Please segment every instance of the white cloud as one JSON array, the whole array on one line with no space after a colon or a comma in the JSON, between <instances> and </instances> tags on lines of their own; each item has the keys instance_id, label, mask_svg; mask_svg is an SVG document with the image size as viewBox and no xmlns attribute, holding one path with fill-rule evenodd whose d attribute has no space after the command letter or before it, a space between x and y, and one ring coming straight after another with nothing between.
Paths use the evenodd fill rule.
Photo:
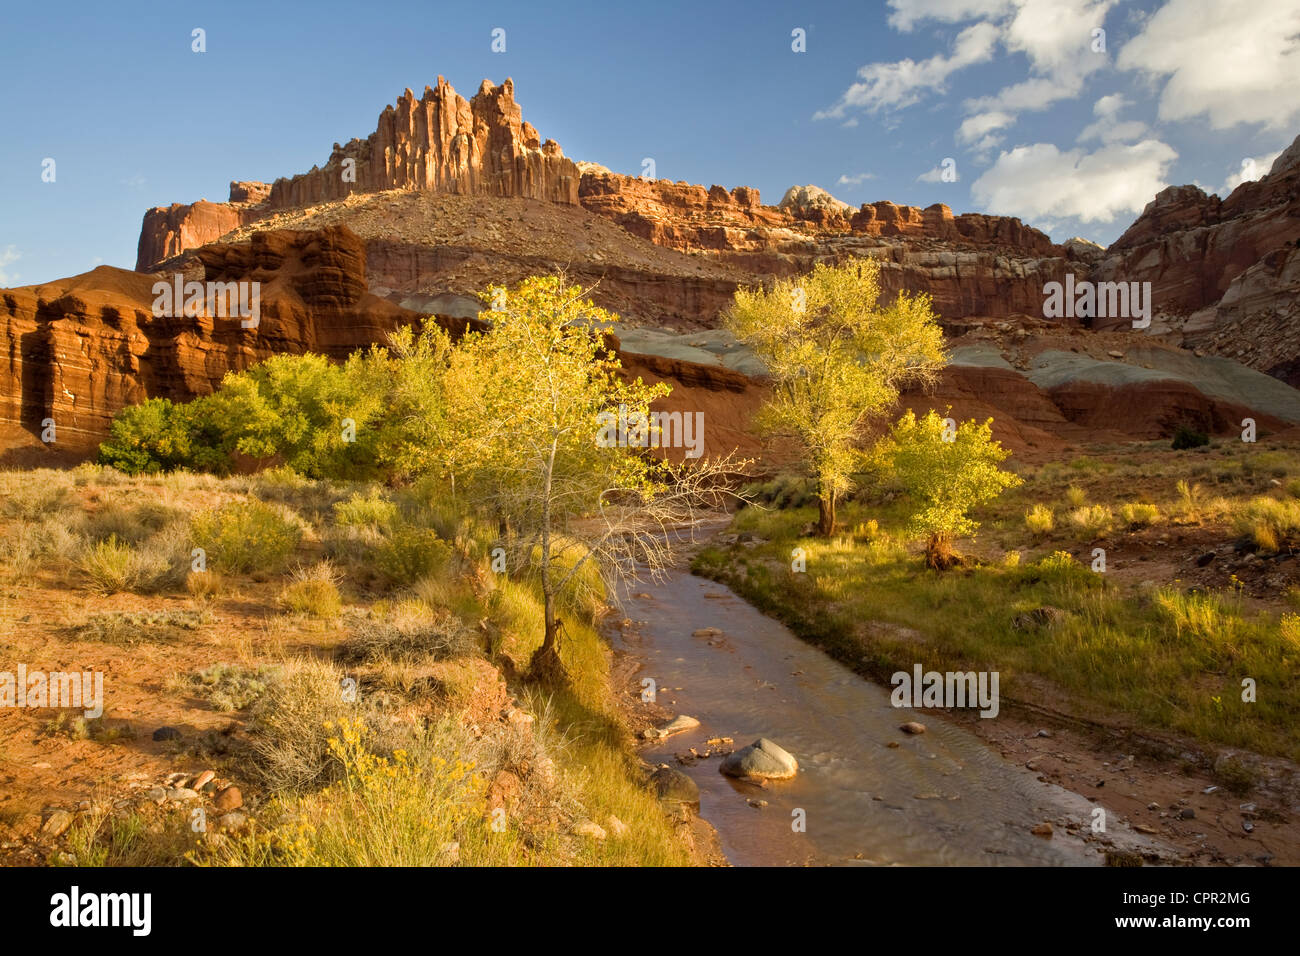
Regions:
<instances>
[{"instance_id":1,"label":"white cloud","mask_svg":"<svg viewBox=\"0 0 1300 956\"><path fill-rule=\"evenodd\" d=\"M1115 0L1020 0L1016 14L1005 27L1002 43L1009 53L1024 53L1029 61L1031 77L1006 87L994 95L970 99L964 104L968 111L1041 110L1060 100L1074 98L1080 94L1087 76L1106 65L1107 54L1093 51L1093 30L1101 27Z\"/></svg>"},{"instance_id":2,"label":"white cloud","mask_svg":"<svg viewBox=\"0 0 1300 956\"><path fill-rule=\"evenodd\" d=\"M1122 94L1112 94L1099 98L1094 105L1094 114L1099 118L1083 129L1077 138L1077 142L1085 142L1092 139L1098 139L1107 144L1136 140L1147 133L1147 124L1137 120L1119 121L1119 112L1130 104Z\"/></svg>"},{"instance_id":3,"label":"white cloud","mask_svg":"<svg viewBox=\"0 0 1300 956\"><path fill-rule=\"evenodd\" d=\"M1281 149L1275 152L1256 157L1244 159L1239 168L1228 176L1222 186L1217 189L1218 196L1226 197L1239 185L1244 182L1257 180L1268 174L1273 163L1281 153Z\"/></svg>"},{"instance_id":4,"label":"white cloud","mask_svg":"<svg viewBox=\"0 0 1300 956\"><path fill-rule=\"evenodd\" d=\"M948 78L955 72L971 65L991 60L1000 30L995 25L988 23L977 23L961 31L956 38L951 56L939 54L919 62L909 58L892 63L872 63L861 67L858 72L860 80L849 87L834 106L816 113L813 119L842 118L848 109L860 109L875 113L882 109L898 109L917 103L926 92L943 92Z\"/></svg>"},{"instance_id":5,"label":"white cloud","mask_svg":"<svg viewBox=\"0 0 1300 956\"><path fill-rule=\"evenodd\" d=\"M1167 144L1150 139L1131 145L1107 145L1090 154L1080 149L1061 151L1051 144L1039 143L1001 153L995 164L971 185L972 198L987 212L1018 217L1029 222L1049 217L1075 218L1085 222L1110 222L1123 213L1139 213L1154 195L1167 185L1163 177L1178 154Z\"/></svg>"},{"instance_id":6,"label":"white cloud","mask_svg":"<svg viewBox=\"0 0 1300 956\"><path fill-rule=\"evenodd\" d=\"M888 19L889 25L902 32L910 32L917 23L924 20L932 20L951 23L1002 16L1014 7L1013 0L888 0L892 12Z\"/></svg>"},{"instance_id":7,"label":"white cloud","mask_svg":"<svg viewBox=\"0 0 1300 956\"><path fill-rule=\"evenodd\" d=\"M1229 4L1219 0L1170 0L1145 22L1143 30L1122 48L1116 62L1121 69L1139 71L1156 78L1166 78L1160 98L1158 118L1169 121L1187 120L1205 113L1213 129L1227 129L1241 123L1262 123L1271 128L1290 128L1300 108L1300 4L1292 0L1254 0Z\"/></svg>"},{"instance_id":8,"label":"white cloud","mask_svg":"<svg viewBox=\"0 0 1300 956\"><path fill-rule=\"evenodd\" d=\"M1093 111L1098 117L1109 118L1115 118L1121 110L1130 105L1130 101L1123 94L1117 93L1101 97L1095 102Z\"/></svg>"},{"instance_id":9,"label":"white cloud","mask_svg":"<svg viewBox=\"0 0 1300 956\"><path fill-rule=\"evenodd\" d=\"M18 273L10 272L5 268L22 257L15 246L11 244L0 250L0 287L12 287L20 277Z\"/></svg>"},{"instance_id":10,"label":"white cloud","mask_svg":"<svg viewBox=\"0 0 1300 956\"><path fill-rule=\"evenodd\" d=\"M962 122L956 134L957 142L967 144L980 140L986 139L991 133L1009 126L1015 122L1016 117L1009 113L998 111L992 111L971 116Z\"/></svg>"},{"instance_id":11,"label":"white cloud","mask_svg":"<svg viewBox=\"0 0 1300 956\"><path fill-rule=\"evenodd\" d=\"M874 173L864 172L851 175L841 175L837 181L837 185L842 185L855 186L860 185L867 180L876 178Z\"/></svg>"}]
</instances>

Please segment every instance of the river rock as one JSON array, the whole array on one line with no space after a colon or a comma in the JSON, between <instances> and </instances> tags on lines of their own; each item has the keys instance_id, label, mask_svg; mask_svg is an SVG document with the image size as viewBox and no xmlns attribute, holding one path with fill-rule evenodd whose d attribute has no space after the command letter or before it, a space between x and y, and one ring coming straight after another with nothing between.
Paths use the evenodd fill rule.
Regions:
<instances>
[{"instance_id":1,"label":"river rock","mask_svg":"<svg viewBox=\"0 0 1300 956\"><path fill-rule=\"evenodd\" d=\"M915 735L923 734L927 731L925 725L915 721L911 721L900 725L899 729L908 734Z\"/></svg>"},{"instance_id":2,"label":"river rock","mask_svg":"<svg viewBox=\"0 0 1300 956\"><path fill-rule=\"evenodd\" d=\"M692 632L693 637L709 638L722 636L724 632L720 629L713 627L705 627Z\"/></svg>"},{"instance_id":3,"label":"river rock","mask_svg":"<svg viewBox=\"0 0 1300 956\"><path fill-rule=\"evenodd\" d=\"M45 819L40 831L47 836L57 837L63 834L71 825L73 821L73 816L69 811L62 809L56 809Z\"/></svg>"},{"instance_id":4,"label":"river rock","mask_svg":"<svg viewBox=\"0 0 1300 956\"><path fill-rule=\"evenodd\" d=\"M762 779L785 779L795 776L799 765L794 757L778 745L765 738L760 738L752 744L728 755L722 762L720 768L721 772L729 776Z\"/></svg>"},{"instance_id":5,"label":"river rock","mask_svg":"<svg viewBox=\"0 0 1300 956\"><path fill-rule=\"evenodd\" d=\"M650 780L660 800L665 802L688 804L698 806L700 798L698 786L691 777L680 771L670 768L660 768L652 774Z\"/></svg>"},{"instance_id":6,"label":"river rock","mask_svg":"<svg viewBox=\"0 0 1300 956\"><path fill-rule=\"evenodd\" d=\"M696 719L686 715L680 715L664 727L647 731L646 735L660 738L664 738L698 728L701 723Z\"/></svg>"}]
</instances>

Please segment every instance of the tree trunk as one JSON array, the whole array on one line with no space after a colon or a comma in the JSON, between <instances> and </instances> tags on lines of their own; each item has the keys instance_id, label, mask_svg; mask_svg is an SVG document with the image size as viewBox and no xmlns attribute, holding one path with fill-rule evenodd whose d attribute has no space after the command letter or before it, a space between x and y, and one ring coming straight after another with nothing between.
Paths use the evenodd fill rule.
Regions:
<instances>
[{"instance_id":1,"label":"tree trunk","mask_svg":"<svg viewBox=\"0 0 1300 956\"><path fill-rule=\"evenodd\" d=\"M556 618L554 584L550 566L552 483L558 441L553 437L548 461L546 466L542 504L541 537L541 582L544 598L544 610L545 628L543 643L533 655L530 661L530 671L535 679L550 681L564 676L558 653L558 632L561 622Z\"/></svg>"},{"instance_id":2,"label":"tree trunk","mask_svg":"<svg viewBox=\"0 0 1300 956\"><path fill-rule=\"evenodd\" d=\"M953 550L951 540L948 536L939 534L932 534L928 540L925 550L925 559L927 567L942 571L947 570L961 563L961 559Z\"/></svg>"},{"instance_id":3,"label":"tree trunk","mask_svg":"<svg viewBox=\"0 0 1300 956\"><path fill-rule=\"evenodd\" d=\"M836 505L834 493L825 493L819 497L819 516L818 531L821 536L828 537L834 534L836 525Z\"/></svg>"},{"instance_id":4,"label":"tree trunk","mask_svg":"<svg viewBox=\"0 0 1300 956\"><path fill-rule=\"evenodd\" d=\"M555 603L553 595L546 589L544 595L545 636L542 645L534 653L530 661L530 673L537 680L550 681L562 677L563 671L558 652L558 632L562 622L555 616Z\"/></svg>"}]
</instances>

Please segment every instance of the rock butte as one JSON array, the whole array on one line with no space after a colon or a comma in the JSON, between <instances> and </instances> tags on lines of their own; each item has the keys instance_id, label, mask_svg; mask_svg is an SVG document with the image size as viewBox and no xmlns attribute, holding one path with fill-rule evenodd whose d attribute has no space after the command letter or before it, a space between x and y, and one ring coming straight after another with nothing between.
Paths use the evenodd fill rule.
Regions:
<instances>
[{"instance_id":1,"label":"rock butte","mask_svg":"<svg viewBox=\"0 0 1300 956\"><path fill-rule=\"evenodd\" d=\"M93 453L118 408L156 394L183 400L213 389L224 374L280 352L318 351L338 358L430 313L452 330L464 329L474 311L470 297L491 281L512 281L562 265L631 326L671 329L682 335L714 327L736 288L855 254L880 260L885 294L905 288L930 294L951 338L955 360L931 394L905 396L915 408L948 406L959 416L995 416L997 436L1016 450L1057 448L1071 441L1157 437L1184 417L1220 434L1233 430L1246 413L1273 429L1300 422L1300 395L1280 383L1300 380L1300 138L1275 161L1268 177L1241 185L1224 200L1187 185L1163 190L1108 250L1081 239L1060 244L1014 218L874 202L851 208L815 186L793 187L776 207L763 205L757 190L637 178L571 159L524 120L511 81L484 84L466 101L441 77L418 98L408 89L380 114L374 133L334 147L324 166L273 183L232 181L228 201L159 206L144 213L135 272L105 267L67 279L0 292L0 315L9 348L0 370L0 459L9 465L73 461ZM727 350L642 345L622 356L630 372L675 385L662 407L706 413L706 452L758 450L745 427L764 394L764 383L727 364ZM1119 324L1042 319L1043 285L1069 273L1081 281L1151 281L1157 317L1143 337ZM261 327L243 331L236 320L151 317L153 270L201 281L263 282ZM1274 381L1198 357L1182 345L1275 375ZM38 440L44 418L55 418L59 439L53 447Z\"/></svg>"}]
</instances>

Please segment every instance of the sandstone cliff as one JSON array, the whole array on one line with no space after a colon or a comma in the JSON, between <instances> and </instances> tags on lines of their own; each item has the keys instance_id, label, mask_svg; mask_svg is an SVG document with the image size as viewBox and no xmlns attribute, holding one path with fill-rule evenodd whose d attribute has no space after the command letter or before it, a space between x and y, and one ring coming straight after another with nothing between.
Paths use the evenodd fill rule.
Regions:
<instances>
[{"instance_id":1,"label":"sandstone cliff","mask_svg":"<svg viewBox=\"0 0 1300 956\"><path fill-rule=\"evenodd\" d=\"M184 278L196 281L259 281L262 287L259 327L245 329L237 316L153 316L154 282L174 279L170 274L146 275L103 266L85 274L51 283L7 290L0 294L0 316L6 348L0 370L0 423L7 447L37 447L43 420L54 419L57 434L51 452L91 453L105 436L112 417L121 407L158 395L181 401L212 390L227 371L241 369L277 353L319 352L341 358L418 316L366 291L364 245L349 230L339 228L309 233L265 231L243 246L211 245L184 266Z\"/></svg>"},{"instance_id":2,"label":"sandstone cliff","mask_svg":"<svg viewBox=\"0 0 1300 956\"><path fill-rule=\"evenodd\" d=\"M379 115L376 130L364 139L354 139L342 146L336 143L325 166L267 184L232 181L228 203L175 204L146 211L142 226L135 269L148 272L173 257L216 240L240 226L259 221L276 210L329 202L357 194L399 188L454 194L529 198L564 204L577 204L579 174L576 166L553 140L542 142L535 128L523 120L510 78L498 87L485 80L474 98L465 100L439 75L436 87L427 87L418 100L409 88Z\"/></svg>"},{"instance_id":3,"label":"sandstone cliff","mask_svg":"<svg viewBox=\"0 0 1300 956\"><path fill-rule=\"evenodd\" d=\"M1294 323L1300 272L1300 142L1299 137L1274 162L1268 174L1260 180L1240 184L1225 200L1190 185L1169 187L1157 195L1128 230L1108 250L1096 270L1095 278L1111 281L1151 281L1154 305L1163 315L1159 328L1187 346L1225 355L1299 385L1300 329Z\"/></svg>"},{"instance_id":4,"label":"sandstone cliff","mask_svg":"<svg viewBox=\"0 0 1300 956\"><path fill-rule=\"evenodd\" d=\"M304 174L275 181L267 204L272 210L342 199L354 192L404 188L460 194L529 198L567 204L576 204L579 178L576 166L553 140L542 142L535 128L523 121L510 78L498 87L484 80L477 94L467 102L439 75L436 87L427 87L418 100L409 88L380 115L376 131L364 140L354 139L344 146L335 145L327 165Z\"/></svg>"}]
</instances>

